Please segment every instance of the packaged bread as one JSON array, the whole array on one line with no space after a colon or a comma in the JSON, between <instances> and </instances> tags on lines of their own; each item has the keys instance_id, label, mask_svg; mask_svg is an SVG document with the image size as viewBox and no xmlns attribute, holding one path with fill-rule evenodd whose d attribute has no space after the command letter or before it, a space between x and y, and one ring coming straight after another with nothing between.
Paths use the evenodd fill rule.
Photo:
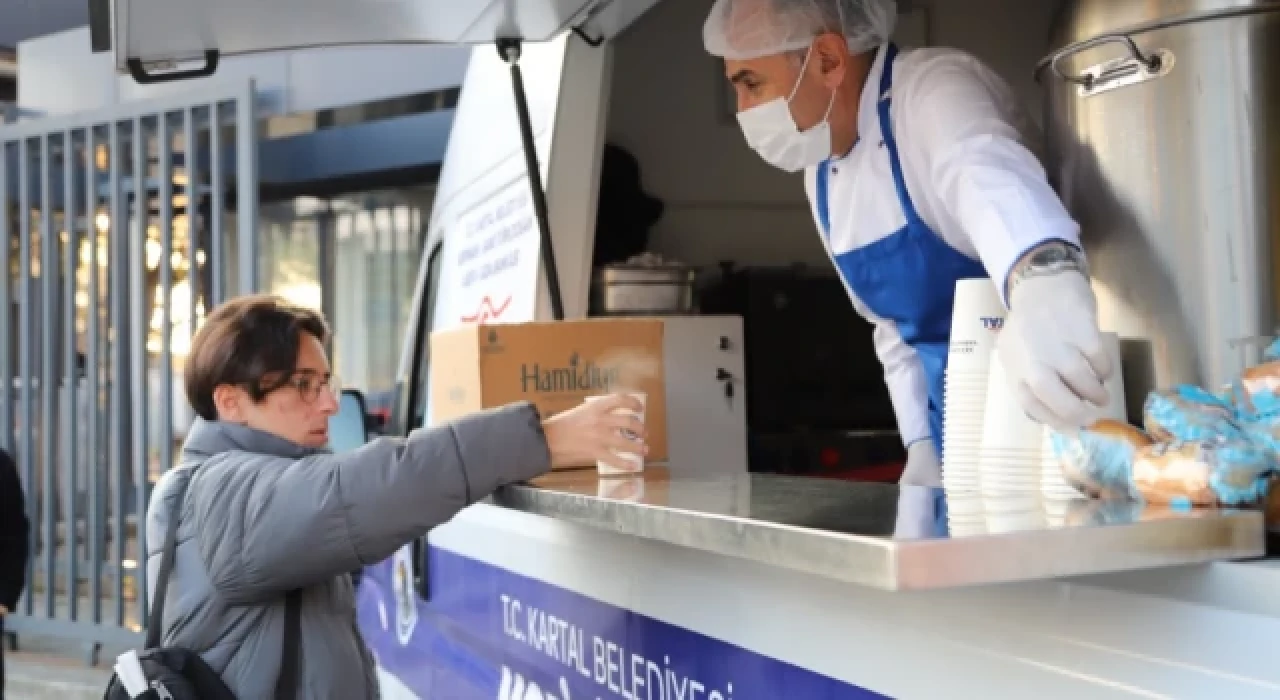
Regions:
<instances>
[{"instance_id":1,"label":"packaged bread","mask_svg":"<svg viewBox=\"0 0 1280 700\"><path fill-rule=\"evenodd\" d=\"M1270 480L1275 472L1275 463L1270 452L1248 441L1220 438L1199 441L1178 441L1153 445L1139 449L1133 463L1132 480L1138 493L1146 502L1178 506L1253 506L1261 504L1266 496Z\"/></svg>"},{"instance_id":2,"label":"packaged bread","mask_svg":"<svg viewBox=\"0 0 1280 700\"><path fill-rule=\"evenodd\" d=\"M1137 451L1152 444L1151 438L1137 428L1122 422L1111 420L1101 420L1075 435L1054 433L1051 438L1052 447L1067 482L1082 493L1092 498L1108 500L1133 500L1138 498L1131 479L1133 463Z\"/></svg>"},{"instance_id":3,"label":"packaged bread","mask_svg":"<svg viewBox=\"0 0 1280 700\"><path fill-rule=\"evenodd\" d=\"M1198 387L1183 384L1172 389L1150 392L1144 405L1144 425L1148 434L1157 442L1192 442L1220 438L1230 438L1243 439L1244 435L1235 421L1235 409L1229 402Z\"/></svg>"},{"instance_id":4,"label":"packaged bread","mask_svg":"<svg viewBox=\"0 0 1280 700\"><path fill-rule=\"evenodd\" d=\"M1280 419L1280 361L1273 361L1248 368L1232 386L1232 397L1237 414L1241 419L1254 421L1270 419Z\"/></svg>"},{"instance_id":5,"label":"packaged bread","mask_svg":"<svg viewBox=\"0 0 1280 700\"><path fill-rule=\"evenodd\" d=\"M1246 437L1256 445L1271 452L1273 457L1280 456L1280 415L1267 415L1255 414L1241 417L1238 422Z\"/></svg>"},{"instance_id":6,"label":"packaged bread","mask_svg":"<svg viewBox=\"0 0 1280 700\"><path fill-rule=\"evenodd\" d=\"M1266 391L1274 394L1280 390L1280 361L1272 361L1246 369L1241 377L1241 384L1249 393L1254 394Z\"/></svg>"}]
</instances>

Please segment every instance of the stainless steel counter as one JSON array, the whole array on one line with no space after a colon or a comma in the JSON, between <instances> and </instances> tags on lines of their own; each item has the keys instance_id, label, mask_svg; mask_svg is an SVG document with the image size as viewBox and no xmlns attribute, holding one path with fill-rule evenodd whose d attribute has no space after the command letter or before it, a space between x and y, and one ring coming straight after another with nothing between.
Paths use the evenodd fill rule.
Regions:
<instances>
[{"instance_id":1,"label":"stainless steel counter","mask_svg":"<svg viewBox=\"0 0 1280 700\"><path fill-rule=\"evenodd\" d=\"M1218 510L1179 511L1136 504L1087 501L1057 502L1041 500L1036 494L991 497L929 489L811 478L745 474L710 478L672 478L663 470L651 470L639 479L602 479L593 471L554 473L531 484L502 488L492 499L496 505L615 532L888 590L914 590L1044 579L1257 557L1264 555L1264 521L1261 512Z\"/></svg>"}]
</instances>

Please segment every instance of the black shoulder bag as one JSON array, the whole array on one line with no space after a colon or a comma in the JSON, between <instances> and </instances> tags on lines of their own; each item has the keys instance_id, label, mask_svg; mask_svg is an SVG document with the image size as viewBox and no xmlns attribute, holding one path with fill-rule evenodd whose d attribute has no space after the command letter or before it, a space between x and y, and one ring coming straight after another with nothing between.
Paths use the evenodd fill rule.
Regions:
<instances>
[{"instance_id":1,"label":"black shoulder bag","mask_svg":"<svg viewBox=\"0 0 1280 700\"><path fill-rule=\"evenodd\" d=\"M163 613L168 585L174 564L178 526L187 490L194 476L193 472L180 487L176 505L167 527L154 599L152 603L144 649L138 655L150 689L137 697L143 700L238 700L221 679L197 653L185 648L160 646L163 626ZM297 590L286 595L286 616L282 664L274 696L278 700L296 700L299 674L301 591ZM119 679L114 674L104 695L104 700L132 700Z\"/></svg>"}]
</instances>

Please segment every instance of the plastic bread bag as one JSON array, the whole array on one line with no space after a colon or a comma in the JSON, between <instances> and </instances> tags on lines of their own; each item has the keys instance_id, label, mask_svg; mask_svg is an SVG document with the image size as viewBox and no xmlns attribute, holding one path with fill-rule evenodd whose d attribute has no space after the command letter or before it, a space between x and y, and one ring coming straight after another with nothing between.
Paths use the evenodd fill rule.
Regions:
<instances>
[{"instance_id":1,"label":"plastic bread bag","mask_svg":"<svg viewBox=\"0 0 1280 700\"><path fill-rule=\"evenodd\" d=\"M1280 338L1271 342L1263 353L1263 363L1246 369L1229 387L1230 397L1238 418L1247 421L1257 421L1269 418L1280 418Z\"/></svg>"},{"instance_id":2,"label":"plastic bread bag","mask_svg":"<svg viewBox=\"0 0 1280 700\"><path fill-rule=\"evenodd\" d=\"M1099 422L1073 435L1057 432L1051 434L1051 443L1054 454L1068 483L1082 493L1092 498L1106 500L1137 500L1139 496L1132 479L1134 460L1139 449L1151 444L1151 439L1139 430L1126 424L1108 420Z\"/></svg>"},{"instance_id":3,"label":"plastic bread bag","mask_svg":"<svg viewBox=\"0 0 1280 700\"><path fill-rule=\"evenodd\" d=\"M1247 440L1220 437L1201 441L1182 441L1152 445L1139 450L1133 464L1132 480L1138 493L1144 501L1178 507L1195 506L1222 506L1239 507L1260 505L1265 502L1272 477L1276 472L1276 462L1271 452Z\"/></svg>"},{"instance_id":4,"label":"plastic bread bag","mask_svg":"<svg viewBox=\"0 0 1280 700\"><path fill-rule=\"evenodd\" d=\"M1244 439L1243 432L1235 420L1237 413L1236 407L1224 399L1196 386L1182 385L1171 389L1154 391L1149 394L1144 404L1144 427L1151 438L1158 442L1211 440L1220 437Z\"/></svg>"}]
</instances>

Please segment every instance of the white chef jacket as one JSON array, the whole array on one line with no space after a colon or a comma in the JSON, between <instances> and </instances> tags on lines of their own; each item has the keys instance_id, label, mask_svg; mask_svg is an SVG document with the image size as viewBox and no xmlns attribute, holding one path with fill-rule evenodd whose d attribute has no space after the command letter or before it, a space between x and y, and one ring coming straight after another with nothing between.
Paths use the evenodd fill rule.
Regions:
<instances>
[{"instance_id":1,"label":"white chef jacket","mask_svg":"<svg viewBox=\"0 0 1280 700\"><path fill-rule=\"evenodd\" d=\"M900 52L893 71L891 119L908 192L921 218L947 245L982 263L1002 294L1009 271L1024 253L1043 242L1058 239L1079 245L1079 228L1048 183L1044 169L1028 146L1033 128L1019 108L1008 85L974 57L953 49L920 49ZM820 236L830 256L869 245L901 229L907 223L893 181L888 150L883 144L877 107L887 45L880 47L862 93L857 117L859 141L847 156L831 159L828 180L829 236ZM927 380L916 351L904 342L893 322L876 317L845 284L857 312L875 326L874 339L904 445L930 437ZM805 170L806 191L818 228L815 167Z\"/></svg>"}]
</instances>

